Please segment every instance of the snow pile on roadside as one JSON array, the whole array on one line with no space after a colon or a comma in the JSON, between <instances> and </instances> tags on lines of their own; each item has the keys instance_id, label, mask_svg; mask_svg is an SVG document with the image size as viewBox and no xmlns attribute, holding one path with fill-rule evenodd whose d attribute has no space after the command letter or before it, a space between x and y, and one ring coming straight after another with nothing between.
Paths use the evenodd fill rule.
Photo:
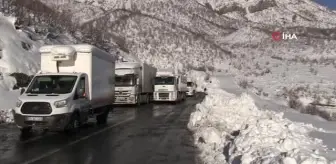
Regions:
<instances>
[{"instance_id":1,"label":"snow pile on roadside","mask_svg":"<svg viewBox=\"0 0 336 164\"><path fill-rule=\"evenodd\" d=\"M277 113L269 111L262 111L257 108L252 98L246 94L242 94L239 98L232 95L219 88L219 81L213 80L212 84L208 85L208 94L203 102L197 105L197 109L191 116L188 126L191 130L195 131L195 141L197 146L202 150L201 157L205 163L240 163L244 164L251 163L268 163L272 164L279 163L316 163L327 164L329 161L318 152L325 149L320 140L314 140L308 137L308 133L314 129L313 127L306 125L292 122L283 118L283 113Z\"/></svg>"},{"instance_id":2,"label":"snow pile on roadside","mask_svg":"<svg viewBox=\"0 0 336 164\"><path fill-rule=\"evenodd\" d=\"M9 110L14 107L18 94L14 91L11 90L16 83L16 79L8 74L15 72L20 72L28 74L31 74L38 70L39 64L39 59L38 51L39 43L31 40L25 33L21 31L17 31L14 26L15 18L13 17L6 17L0 14L0 78L0 122L12 122L12 116Z\"/></svg>"},{"instance_id":3,"label":"snow pile on roadside","mask_svg":"<svg viewBox=\"0 0 336 164\"><path fill-rule=\"evenodd\" d=\"M38 70L39 66L39 62L40 58L38 53L38 49L41 45L38 43L33 41L26 35L20 31L16 31L14 26L15 18L9 17L5 17L0 15L0 38L2 53L0 61L0 72L7 72L5 73L14 72L20 72L28 74L34 73Z\"/></svg>"}]
</instances>

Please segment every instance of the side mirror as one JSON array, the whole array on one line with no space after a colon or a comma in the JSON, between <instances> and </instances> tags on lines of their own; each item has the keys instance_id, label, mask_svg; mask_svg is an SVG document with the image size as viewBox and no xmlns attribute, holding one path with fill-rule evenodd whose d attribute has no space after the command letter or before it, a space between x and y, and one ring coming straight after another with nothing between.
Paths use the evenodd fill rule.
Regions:
<instances>
[{"instance_id":1,"label":"side mirror","mask_svg":"<svg viewBox=\"0 0 336 164\"><path fill-rule=\"evenodd\" d=\"M85 98L84 92L85 94L84 89L78 89L76 95L77 93L78 98Z\"/></svg>"},{"instance_id":2,"label":"side mirror","mask_svg":"<svg viewBox=\"0 0 336 164\"><path fill-rule=\"evenodd\" d=\"M21 96L25 91L25 89L23 88L21 88L20 93Z\"/></svg>"}]
</instances>

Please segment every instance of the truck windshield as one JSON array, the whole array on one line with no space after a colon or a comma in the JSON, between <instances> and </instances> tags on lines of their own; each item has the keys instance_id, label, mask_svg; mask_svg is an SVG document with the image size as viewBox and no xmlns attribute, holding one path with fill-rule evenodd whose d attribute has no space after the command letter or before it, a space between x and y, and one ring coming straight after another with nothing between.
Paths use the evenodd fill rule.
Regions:
<instances>
[{"instance_id":1,"label":"truck windshield","mask_svg":"<svg viewBox=\"0 0 336 164\"><path fill-rule=\"evenodd\" d=\"M27 89L26 93L39 94L53 94L51 93L58 94L66 94L71 92L72 91L77 79L77 76L65 75L47 75L49 76L43 75L45 76L37 76L33 79L32 83L28 89Z\"/></svg>"},{"instance_id":2,"label":"truck windshield","mask_svg":"<svg viewBox=\"0 0 336 164\"><path fill-rule=\"evenodd\" d=\"M122 76L116 76L115 81L115 86L134 86L135 84L135 79L134 75L126 75Z\"/></svg>"},{"instance_id":3,"label":"truck windshield","mask_svg":"<svg viewBox=\"0 0 336 164\"><path fill-rule=\"evenodd\" d=\"M155 80L155 85L174 85L175 77L156 77Z\"/></svg>"},{"instance_id":4,"label":"truck windshield","mask_svg":"<svg viewBox=\"0 0 336 164\"><path fill-rule=\"evenodd\" d=\"M187 86L189 87L193 86L193 83L191 82L187 82Z\"/></svg>"}]
</instances>

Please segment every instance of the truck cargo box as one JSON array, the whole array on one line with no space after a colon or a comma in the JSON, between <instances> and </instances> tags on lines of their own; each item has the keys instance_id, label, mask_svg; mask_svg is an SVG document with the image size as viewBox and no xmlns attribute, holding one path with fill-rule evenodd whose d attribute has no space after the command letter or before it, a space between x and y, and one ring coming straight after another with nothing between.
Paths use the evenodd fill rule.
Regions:
<instances>
[{"instance_id":1,"label":"truck cargo box","mask_svg":"<svg viewBox=\"0 0 336 164\"><path fill-rule=\"evenodd\" d=\"M114 91L115 69L115 63L116 57L108 53L101 50L94 46L86 44L82 44L78 45L56 45L44 46L40 48L41 56L41 72L46 73L86 73L87 75L88 83L86 87L87 94L93 108L95 108L113 103L114 99Z\"/></svg>"}]
</instances>

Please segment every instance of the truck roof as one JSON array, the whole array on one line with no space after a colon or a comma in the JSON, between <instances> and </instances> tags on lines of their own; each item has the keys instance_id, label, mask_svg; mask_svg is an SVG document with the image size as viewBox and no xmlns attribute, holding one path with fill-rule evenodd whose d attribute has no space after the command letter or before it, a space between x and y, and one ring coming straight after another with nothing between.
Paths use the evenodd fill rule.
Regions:
<instances>
[{"instance_id":1,"label":"truck roof","mask_svg":"<svg viewBox=\"0 0 336 164\"><path fill-rule=\"evenodd\" d=\"M49 75L72 75L77 76L83 73L73 72L75 73L63 72L56 73L50 72L40 72L36 74L36 76Z\"/></svg>"},{"instance_id":2,"label":"truck roof","mask_svg":"<svg viewBox=\"0 0 336 164\"><path fill-rule=\"evenodd\" d=\"M52 52L55 47L59 48L61 52L65 52L68 53L72 47L76 52L89 53L93 52L94 51L99 53L91 53L98 57L103 59L111 61L115 61L116 60L116 56L113 56L107 52L104 51L92 45L88 44L74 44L70 45L48 45L40 47L39 52L42 53L48 53Z\"/></svg>"},{"instance_id":3,"label":"truck roof","mask_svg":"<svg viewBox=\"0 0 336 164\"><path fill-rule=\"evenodd\" d=\"M71 46L72 47L78 52L92 52L92 50L97 48L98 50L98 48L92 45L86 44L74 44L72 45L48 45L40 47L39 51L42 53L44 53L51 52L52 48L57 47Z\"/></svg>"},{"instance_id":4,"label":"truck roof","mask_svg":"<svg viewBox=\"0 0 336 164\"><path fill-rule=\"evenodd\" d=\"M117 69L120 68L118 69L123 68L137 68L142 67L141 63L135 62L118 62L117 64L116 62L115 68Z\"/></svg>"}]
</instances>

